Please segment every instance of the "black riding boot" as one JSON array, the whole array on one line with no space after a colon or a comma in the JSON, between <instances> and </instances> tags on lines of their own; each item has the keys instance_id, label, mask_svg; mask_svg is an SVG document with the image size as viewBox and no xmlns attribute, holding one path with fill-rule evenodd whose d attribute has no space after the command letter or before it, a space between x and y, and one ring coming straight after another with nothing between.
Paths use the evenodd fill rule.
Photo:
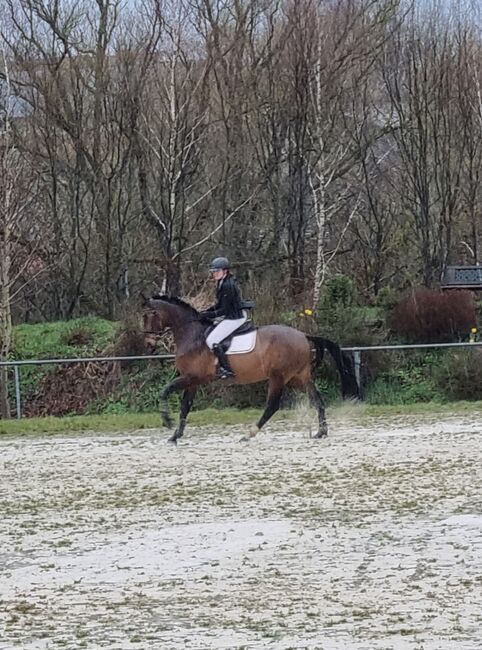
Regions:
<instances>
[{"instance_id":1,"label":"black riding boot","mask_svg":"<svg viewBox=\"0 0 482 650\"><path fill-rule=\"evenodd\" d=\"M212 349L217 358L219 363L218 378L225 379L235 376L230 366L227 355L221 345L215 344Z\"/></svg>"}]
</instances>

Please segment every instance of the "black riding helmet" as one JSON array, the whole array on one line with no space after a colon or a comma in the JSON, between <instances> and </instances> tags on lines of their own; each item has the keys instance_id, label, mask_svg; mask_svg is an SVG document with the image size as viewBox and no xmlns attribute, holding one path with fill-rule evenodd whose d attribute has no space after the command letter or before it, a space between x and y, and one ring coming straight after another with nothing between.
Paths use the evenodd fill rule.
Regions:
<instances>
[{"instance_id":1,"label":"black riding helmet","mask_svg":"<svg viewBox=\"0 0 482 650\"><path fill-rule=\"evenodd\" d=\"M225 257L217 257L212 260L209 270L212 271L230 269L230 265L229 260Z\"/></svg>"}]
</instances>

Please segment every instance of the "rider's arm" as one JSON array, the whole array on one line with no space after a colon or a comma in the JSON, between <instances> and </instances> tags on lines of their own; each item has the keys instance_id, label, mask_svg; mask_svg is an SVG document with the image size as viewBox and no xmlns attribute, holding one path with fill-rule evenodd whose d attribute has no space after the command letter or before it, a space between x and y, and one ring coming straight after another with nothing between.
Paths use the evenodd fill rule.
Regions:
<instances>
[{"instance_id":1,"label":"rider's arm","mask_svg":"<svg viewBox=\"0 0 482 650\"><path fill-rule=\"evenodd\" d=\"M219 306L221 301L218 301L218 303L209 307L205 310L199 312L199 316L204 319L213 320L223 314L218 313L219 311Z\"/></svg>"},{"instance_id":2,"label":"rider's arm","mask_svg":"<svg viewBox=\"0 0 482 650\"><path fill-rule=\"evenodd\" d=\"M213 320L217 317L216 314L215 310L211 309L207 309L207 310L200 311L199 314L200 318L209 320Z\"/></svg>"},{"instance_id":3,"label":"rider's arm","mask_svg":"<svg viewBox=\"0 0 482 650\"><path fill-rule=\"evenodd\" d=\"M200 311L200 316L203 318L214 320L216 318L227 315L226 314L226 310L221 307L217 308L210 308L201 312Z\"/></svg>"},{"instance_id":4,"label":"rider's arm","mask_svg":"<svg viewBox=\"0 0 482 650\"><path fill-rule=\"evenodd\" d=\"M226 316L231 313L233 302L236 296L234 294L238 295L239 291L235 283L231 281L225 283L222 287L218 302L213 306L201 313L203 318L213 319Z\"/></svg>"}]
</instances>

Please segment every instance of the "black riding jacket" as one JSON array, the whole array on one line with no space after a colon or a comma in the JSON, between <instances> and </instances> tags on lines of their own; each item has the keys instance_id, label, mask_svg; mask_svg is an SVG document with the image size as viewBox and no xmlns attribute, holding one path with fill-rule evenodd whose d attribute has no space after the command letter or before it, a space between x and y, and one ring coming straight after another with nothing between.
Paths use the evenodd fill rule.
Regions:
<instances>
[{"instance_id":1,"label":"black riding jacket","mask_svg":"<svg viewBox=\"0 0 482 650\"><path fill-rule=\"evenodd\" d=\"M216 294L216 304L210 307L201 313L203 317L214 320L215 318L222 317L232 320L238 319L243 317L242 302L240 292L236 280L232 275L228 274L221 280L217 281Z\"/></svg>"}]
</instances>

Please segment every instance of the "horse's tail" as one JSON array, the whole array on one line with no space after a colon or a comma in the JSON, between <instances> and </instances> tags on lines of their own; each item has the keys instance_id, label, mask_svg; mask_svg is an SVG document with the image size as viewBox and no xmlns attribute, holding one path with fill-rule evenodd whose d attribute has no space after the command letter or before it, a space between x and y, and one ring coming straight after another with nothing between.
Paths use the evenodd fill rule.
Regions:
<instances>
[{"instance_id":1,"label":"horse's tail","mask_svg":"<svg viewBox=\"0 0 482 650\"><path fill-rule=\"evenodd\" d=\"M308 340L314 343L316 354L316 365L320 364L323 359L325 350L329 351L335 362L340 375L342 394L344 399L353 398L360 398L360 392L354 369L354 366L351 357L342 351L338 344L328 339L317 336L307 335Z\"/></svg>"}]
</instances>

